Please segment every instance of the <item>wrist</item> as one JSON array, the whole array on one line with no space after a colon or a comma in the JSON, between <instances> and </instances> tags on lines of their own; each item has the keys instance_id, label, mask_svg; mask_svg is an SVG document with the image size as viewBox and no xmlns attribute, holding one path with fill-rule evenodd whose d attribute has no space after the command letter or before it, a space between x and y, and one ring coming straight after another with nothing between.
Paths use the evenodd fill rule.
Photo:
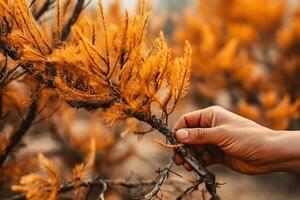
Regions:
<instances>
[{"instance_id":1,"label":"wrist","mask_svg":"<svg viewBox=\"0 0 300 200\"><path fill-rule=\"evenodd\" d=\"M300 173L300 143L299 145L300 139L300 132L298 131L273 131L272 129L272 135L270 138L271 149L270 154L269 156L273 158L273 162L271 164L270 162L272 171L282 171L296 173Z\"/></svg>"}]
</instances>

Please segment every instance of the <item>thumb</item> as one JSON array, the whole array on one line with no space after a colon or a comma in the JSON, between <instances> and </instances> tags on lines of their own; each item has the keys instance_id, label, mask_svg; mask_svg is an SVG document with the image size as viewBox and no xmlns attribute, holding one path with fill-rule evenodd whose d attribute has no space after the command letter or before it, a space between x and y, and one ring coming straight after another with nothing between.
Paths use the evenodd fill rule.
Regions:
<instances>
[{"instance_id":1,"label":"thumb","mask_svg":"<svg viewBox=\"0 0 300 200\"><path fill-rule=\"evenodd\" d=\"M215 127L213 128L201 128L185 129L181 129L176 132L176 137L179 142L186 144L217 144L219 132L217 128Z\"/></svg>"}]
</instances>

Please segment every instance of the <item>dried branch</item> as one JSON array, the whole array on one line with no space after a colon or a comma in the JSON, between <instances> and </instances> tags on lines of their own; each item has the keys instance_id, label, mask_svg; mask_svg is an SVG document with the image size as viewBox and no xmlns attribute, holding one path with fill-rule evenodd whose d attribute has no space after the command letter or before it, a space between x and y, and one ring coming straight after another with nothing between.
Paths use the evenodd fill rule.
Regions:
<instances>
[{"instance_id":1,"label":"dried branch","mask_svg":"<svg viewBox=\"0 0 300 200\"><path fill-rule=\"evenodd\" d=\"M23 75L23 73L20 73L17 71L20 66L19 63L18 65L13 68L14 69L9 69L7 66L3 67L3 68L0 73L0 90L1 90L7 86L8 84L14 80L18 79L19 77Z\"/></svg>"},{"instance_id":2,"label":"dried branch","mask_svg":"<svg viewBox=\"0 0 300 200\"><path fill-rule=\"evenodd\" d=\"M31 104L27 115L23 121L21 123L19 128L12 136L8 145L5 150L0 156L0 169L1 169L6 159L10 154L16 145L20 143L21 140L26 133L29 129L34 120L35 119L38 108L39 93L33 98L33 100Z\"/></svg>"},{"instance_id":3,"label":"dried branch","mask_svg":"<svg viewBox=\"0 0 300 200\"><path fill-rule=\"evenodd\" d=\"M62 31L61 40L61 41L65 41L68 37L70 33L71 29L71 27L75 24L79 17L84 7L85 0L78 0L72 15L65 26L64 27Z\"/></svg>"},{"instance_id":4,"label":"dried branch","mask_svg":"<svg viewBox=\"0 0 300 200\"><path fill-rule=\"evenodd\" d=\"M156 197L158 193L161 189L162 185L163 185L165 180L168 178L170 170L172 167L174 163L174 161L173 156L169 163L163 170L159 170L159 174L157 178L157 180L155 186L152 190L151 192L146 195L145 195L144 199L149 200L150 200Z\"/></svg>"},{"instance_id":5,"label":"dried branch","mask_svg":"<svg viewBox=\"0 0 300 200\"><path fill-rule=\"evenodd\" d=\"M217 184L216 183L215 176L204 167L199 162L192 154L188 148L188 147L185 146L176 150L184 159L184 160L192 166L194 170L205 183L206 187L208 191L211 195L213 200L218 200L220 199L216 191ZM147 123L164 135L167 139L172 145L177 145L179 144L175 136L175 134L161 119L157 119L157 117L155 116L148 117L138 113L134 113L133 116L134 117L139 120Z\"/></svg>"},{"instance_id":6,"label":"dried branch","mask_svg":"<svg viewBox=\"0 0 300 200\"><path fill-rule=\"evenodd\" d=\"M125 180L113 180L109 179L105 180L101 179L94 179L96 180L87 181L83 181L78 184L79 183L69 183L62 186L58 192L59 193L64 193L69 192L73 190L78 187L82 187L86 188L93 187L103 188L104 184L108 186L109 187L124 187L129 189L138 188L154 185L156 184L156 180L148 180L133 182L129 182ZM5 200L26 200L26 196L25 194L21 194Z\"/></svg>"},{"instance_id":7,"label":"dried branch","mask_svg":"<svg viewBox=\"0 0 300 200\"><path fill-rule=\"evenodd\" d=\"M186 189L181 195L176 198L176 200L182 200L186 195L190 194L195 191L198 190L199 185L204 182L201 180L197 180L194 184Z\"/></svg>"},{"instance_id":8,"label":"dried branch","mask_svg":"<svg viewBox=\"0 0 300 200\"><path fill-rule=\"evenodd\" d=\"M16 60L18 59L19 55L18 51L12 46L11 46L3 41L2 40L0 37L0 49L2 49L5 54L6 55L10 57L11 59Z\"/></svg>"}]
</instances>

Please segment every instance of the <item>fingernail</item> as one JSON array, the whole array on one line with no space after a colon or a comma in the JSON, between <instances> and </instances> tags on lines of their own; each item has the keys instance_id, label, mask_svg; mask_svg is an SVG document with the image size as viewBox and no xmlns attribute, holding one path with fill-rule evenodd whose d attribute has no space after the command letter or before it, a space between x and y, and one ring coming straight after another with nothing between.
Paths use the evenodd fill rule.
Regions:
<instances>
[{"instance_id":1,"label":"fingernail","mask_svg":"<svg viewBox=\"0 0 300 200\"><path fill-rule=\"evenodd\" d=\"M183 129L181 129L177 131L176 134L178 140L180 141L184 141L188 139L188 131Z\"/></svg>"}]
</instances>

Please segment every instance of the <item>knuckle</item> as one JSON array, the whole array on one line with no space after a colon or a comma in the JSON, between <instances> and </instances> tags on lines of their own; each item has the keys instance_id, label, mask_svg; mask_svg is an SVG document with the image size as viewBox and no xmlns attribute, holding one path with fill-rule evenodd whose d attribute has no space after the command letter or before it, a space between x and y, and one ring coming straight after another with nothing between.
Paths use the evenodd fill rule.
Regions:
<instances>
[{"instance_id":1,"label":"knuckle","mask_svg":"<svg viewBox=\"0 0 300 200\"><path fill-rule=\"evenodd\" d=\"M174 131L176 131L181 128L186 127L182 124L185 124L185 120L186 114L185 114L181 116L180 117L177 121L177 122L173 128Z\"/></svg>"},{"instance_id":2,"label":"knuckle","mask_svg":"<svg viewBox=\"0 0 300 200\"><path fill-rule=\"evenodd\" d=\"M188 118L188 114L184 114L182 117L184 118L182 119L185 125L185 127L189 127Z\"/></svg>"},{"instance_id":3,"label":"knuckle","mask_svg":"<svg viewBox=\"0 0 300 200\"><path fill-rule=\"evenodd\" d=\"M185 114L181 116L179 120L181 122L185 122L187 115L188 114Z\"/></svg>"},{"instance_id":4,"label":"knuckle","mask_svg":"<svg viewBox=\"0 0 300 200\"><path fill-rule=\"evenodd\" d=\"M196 140L198 140L203 137L204 131L204 129L196 128L198 129L192 129L192 131L190 131L190 133L191 137L195 139Z\"/></svg>"},{"instance_id":5,"label":"knuckle","mask_svg":"<svg viewBox=\"0 0 300 200\"><path fill-rule=\"evenodd\" d=\"M184 114L181 116L181 120L185 120L187 118L188 114Z\"/></svg>"},{"instance_id":6,"label":"knuckle","mask_svg":"<svg viewBox=\"0 0 300 200\"><path fill-rule=\"evenodd\" d=\"M218 112L224 109L220 106L218 105L214 105L216 106L212 106L211 108L213 112Z\"/></svg>"},{"instance_id":7,"label":"knuckle","mask_svg":"<svg viewBox=\"0 0 300 200\"><path fill-rule=\"evenodd\" d=\"M219 126L216 128L218 132L224 134L228 132L229 128L226 126Z\"/></svg>"}]
</instances>

